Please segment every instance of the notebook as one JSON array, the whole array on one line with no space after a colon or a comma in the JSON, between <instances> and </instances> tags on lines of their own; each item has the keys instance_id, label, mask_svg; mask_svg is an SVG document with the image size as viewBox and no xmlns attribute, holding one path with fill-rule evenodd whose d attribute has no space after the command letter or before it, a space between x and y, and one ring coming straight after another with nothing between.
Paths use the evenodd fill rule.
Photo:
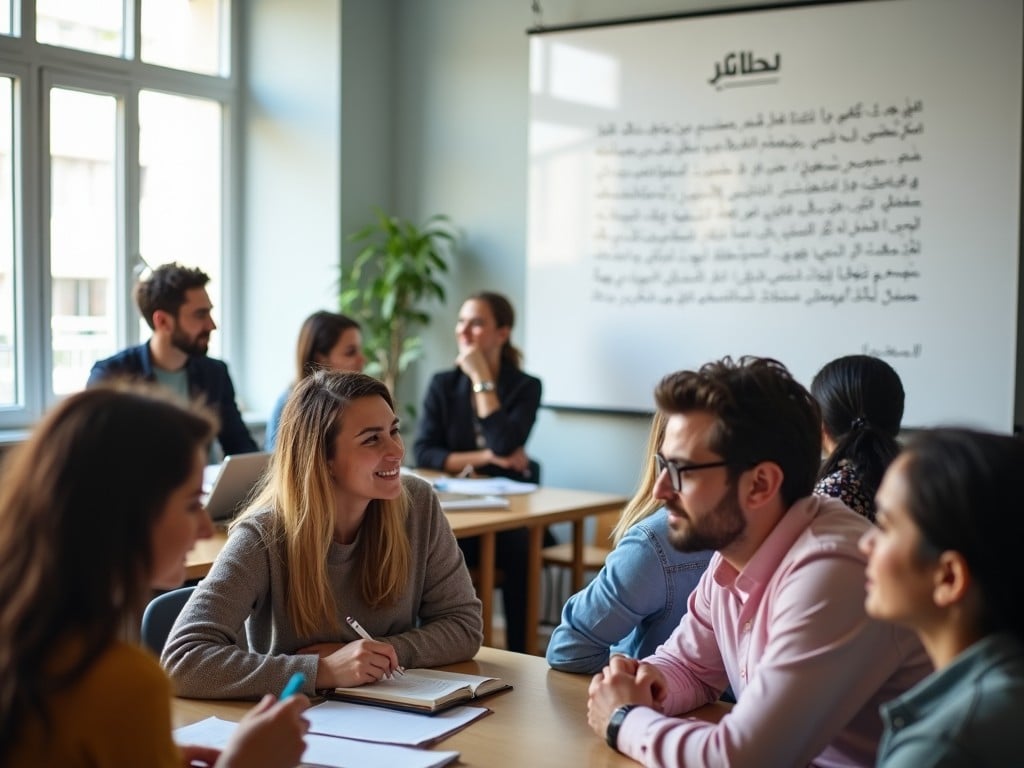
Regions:
<instances>
[{"instance_id":1,"label":"notebook","mask_svg":"<svg viewBox=\"0 0 1024 768\"><path fill-rule=\"evenodd\" d=\"M437 495L443 510L447 511L462 510L507 509L511 506L508 499L501 496L468 494L439 491Z\"/></svg>"},{"instance_id":2,"label":"notebook","mask_svg":"<svg viewBox=\"0 0 1024 768\"><path fill-rule=\"evenodd\" d=\"M210 465L204 472L204 481L211 474L215 474L205 504L212 519L218 521L229 519L239 510L267 468L271 454L268 451L228 455L220 465Z\"/></svg>"},{"instance_id":3,"label":"notebook","mask_svg":"<svg viewBox=\"0 0 1024 768\"><path fill-rule=\"evenodd\" d=\"M404 674L359 687L336 688L331 696L339 699L431 714L513 687L500 678L488 677L428 669L407 669Z\"/></svg>"}]
</instances>

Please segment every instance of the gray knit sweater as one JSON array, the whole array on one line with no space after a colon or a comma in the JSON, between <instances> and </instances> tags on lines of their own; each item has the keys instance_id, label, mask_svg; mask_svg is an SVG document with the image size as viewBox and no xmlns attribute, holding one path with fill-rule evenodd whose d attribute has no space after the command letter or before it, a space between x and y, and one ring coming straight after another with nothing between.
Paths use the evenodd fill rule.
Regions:
<instances>
[{"instance_id":1,"label":"gray knit sweater","mask_svg":"<svg viewBox=\"0 0 1024 768\"><path fill-rule=\"evenodd\" d=\"M236 527L206 578L202 580L175 622L161 658L180 695L198 698L256 698L280 691L294 672L302 671L306 678L305 693L314 694L318 657L312 654L294 655L297 649L316 643L353 641L359 638L344 622L344 616L353 615L373 637L394 645L400 664L406 667L438 666L472 658L480 647L482 636L481 609L457 542L429 484L418 478L406 476L402 479L410 497L407 527L412 553L409 585L396 603L371 609L363 600L356 583L353 558L362 530L353 545L332 544L328 554L328 572L337 605L341 628L299 636L289 619L285 599L286 572L282 545L268 543L272 520L270 509L253 515Z\"/></svg>"}]
</instances>

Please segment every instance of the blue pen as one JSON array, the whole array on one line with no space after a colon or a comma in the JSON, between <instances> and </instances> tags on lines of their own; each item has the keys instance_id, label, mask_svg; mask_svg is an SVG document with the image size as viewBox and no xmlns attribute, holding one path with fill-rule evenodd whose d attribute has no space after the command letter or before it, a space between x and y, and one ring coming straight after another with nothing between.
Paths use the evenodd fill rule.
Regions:
<instances>
[{"instance_id":1,"label":"blue pen","mask_svg":"<svg viewBox=\"0 0 1024 768\"><path fill-rule=\"evenodd\" d=\"M280 695L278 699L283 700L295 694L300 692L305 682L305 675L301 672L296 672L291 677Z\"/></svg>"}]
</instances>

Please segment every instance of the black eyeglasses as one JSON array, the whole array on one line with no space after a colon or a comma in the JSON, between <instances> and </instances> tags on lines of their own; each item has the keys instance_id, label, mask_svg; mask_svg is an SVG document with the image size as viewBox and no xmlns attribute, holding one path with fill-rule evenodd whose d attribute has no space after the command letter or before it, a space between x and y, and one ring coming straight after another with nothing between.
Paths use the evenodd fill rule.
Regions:
<instances>
[{"instance_id":1,"label":"black eyeglasses","mask_svg":"<svg viewBox=\"0 0 1024 768\"><path fill-rule=\"evenodd\" d=\"M684 464L673 460L667 459L659 452L655 454L659 476L663 471L667 471L669 476L672 487L675 492L680 492L682 479L685 473L704 469L721 467L730 465L732 463L724 460L720 461L694 464Z\"/></svg>"}]
</instances>

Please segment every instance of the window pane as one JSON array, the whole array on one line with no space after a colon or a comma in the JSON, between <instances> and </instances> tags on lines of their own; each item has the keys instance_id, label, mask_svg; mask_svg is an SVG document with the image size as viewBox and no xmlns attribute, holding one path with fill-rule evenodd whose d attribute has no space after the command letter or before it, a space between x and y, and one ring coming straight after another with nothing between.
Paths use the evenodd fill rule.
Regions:
<instances>
[{"instance_id":1,"label":"window pane","mask_svg":"<svg viewBox=\"0 0 1024 768\"><path fill-rule=\"evenodd\" d=\"M141 15L141 59L149 63L206 74L224 74L220 63L228 61L227 51L223 51L222 21L228 19L228 0L143 0Z\"/></svg>"},{"instance_id":2,"label":"window pane","mask_svg":"<svg viewBox=\"0 0 1024 768\"><path fill-rule=\"evenodd\" d=\"M84 386L93 361L114 353L117 338L114 311L115 266L117 257L115 160L117 128L117 99L111 96L53 88L50 97L51 212L50 231L51 240L53 391L59 395L79 390Z\"/></svg>"},{"instance_id":3,"label":"window pane","mask_svg":"<svg viewBox=\"0 0 1024 768\"><path fill-rule=\"evenodd\" d=\"M0 0L0 34L9 35L12 33L11 15L11 4L10 0Z\"/></svg>"},{"instance_id":4,"label":"window pane","mask_svg":"<svg viewBox=\"0 0 1024 768\"><path fill-rule=\"evenodd\" d=\"M140 150L140 242L142 258L152 267L174 261L190 267L199 267L212 278L208 290L215 307L221 306L221 251L222 231L221 208L221 132L222 112L220 103L204 99L174 96L151 91L142 91L139 96ZM211 337L210 354L219 354L219 333ZM143 338L148 337L148 330L143 323Z\"/></svg>"},{"instance_id":5,"label":"window pane","mask_svg":"<svg viewBox=\"0 0 1024 768\"><path fill-rule=\"evenodd\" d=\"M114 56L124 56L124 23L123 0L37 0L37 40L42 43L88 51Z\"/></svg>"},{"instance_id":6,"label":"window pane","mask_svg":"<svg viewBox=\"0 0 1024 768\"><path fill-rule=\"evenodd\" d=\"M13 158L12 128L13 122L13 83L10 78L0 77L0 407L17 404L18 400L18 390L16 374L15 313L14 267Z\"/></svg>"}]
</instances>

